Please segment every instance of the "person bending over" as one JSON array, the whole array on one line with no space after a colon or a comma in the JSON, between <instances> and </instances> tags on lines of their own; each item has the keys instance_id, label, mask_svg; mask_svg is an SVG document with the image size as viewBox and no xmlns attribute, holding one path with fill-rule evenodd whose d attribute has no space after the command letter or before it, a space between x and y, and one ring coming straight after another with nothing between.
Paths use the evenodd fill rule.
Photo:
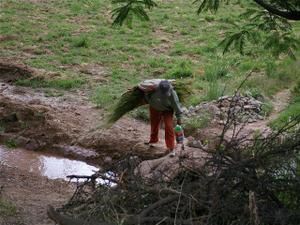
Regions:
<instances>
[{"instance_id":1,"label":"person bending over","mask_svg":"<svg viewBox=\"0 0 300 225\"><path fill-rule=\"evenodd\" d=\"M181 120L182 110L180 104L179 99L176 92L173 88L169 81L165 80L161 80L157 88L153 92L145 93L145 99L148 104L149 102L150 110L150 116L151 130L150 141L145 143L151 145L159 141L159 129L161 120L163 120L165 125L165 141L167 148L166 153L170 153L175 156L175 136L173 126L173 114L175 114L177 120L177 124L181 125Z\"/></svg>"}]
</instances>

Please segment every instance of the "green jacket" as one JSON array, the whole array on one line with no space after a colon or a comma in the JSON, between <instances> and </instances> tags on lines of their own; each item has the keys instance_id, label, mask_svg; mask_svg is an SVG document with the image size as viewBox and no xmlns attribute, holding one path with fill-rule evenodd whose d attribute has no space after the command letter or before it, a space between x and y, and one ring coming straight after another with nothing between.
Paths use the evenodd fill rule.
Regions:
<instances>
[{"instance_id":1,"label":"green jacket","mask_svg":"<svg viewBox=\"0 0 300 225\"><path fill-rule=\"evenodd\" d=\"M179 99L175 91L175 90L172 89L171 94L170 96L163 95L159 90L153 91L155 92L146 93L145 96L147 102L155 109L159 111L174 111L177 118L178 119L180 119L182 114L182 110L179 101Z\"/></svg>"}]
</instances>

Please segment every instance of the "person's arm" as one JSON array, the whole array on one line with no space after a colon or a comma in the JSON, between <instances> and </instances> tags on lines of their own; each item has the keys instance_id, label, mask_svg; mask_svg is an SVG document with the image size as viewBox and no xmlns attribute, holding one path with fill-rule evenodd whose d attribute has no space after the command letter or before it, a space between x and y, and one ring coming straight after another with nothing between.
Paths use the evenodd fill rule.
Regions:
<instances>
[{"instance_id":1,"label":"person's arm","mask_svg":"<svg viewBox=\"0 0 300 225\"><path fill-rule=\"evenodd\" d=\"M173 109L175 113L175 115L177 119L177 124L181 125L181 121L182 113L184 111L182 111L178 96L177 97L177 93L173 90L172 89L171 98L171 104Z\"/></svg>"}]
</instances>

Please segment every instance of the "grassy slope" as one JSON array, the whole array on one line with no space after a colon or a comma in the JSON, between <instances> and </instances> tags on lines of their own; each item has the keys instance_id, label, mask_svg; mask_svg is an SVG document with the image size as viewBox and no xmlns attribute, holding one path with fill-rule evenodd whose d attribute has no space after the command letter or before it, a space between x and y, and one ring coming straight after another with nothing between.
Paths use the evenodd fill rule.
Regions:
<instances>
[{"instance_id":1,"label":"grassy slope","mask_svg":"<svg viewBox=\"0 0 300 225\"><path fill-rule=\"evenodd\" d=\"M165 1L159 1L159 7L150 13L151 23L135 22L132 30L127 27L117 28L111 27L112 20L110 14L112 7L107 0L92 0L74 1L70 0L28 1L2 0L1 6L0 29L0 35L13 35L15 39L0 42L0 56L5 57L17 56L22 58L23 62L34 67L56 72L61 76L40 81L36 80L32 81L20 80L18 84L36 87L49 87L65 89L76 88L88 88L92 90L92 100L100 106L105 108L109 107L120 94L127 88L146 78L159 77L176 77L183 73L193 79L192 87L195 93L188 104L196 104L201 101L215 99L224 91L230 93L236 88L247 72L254 68L256 73L245 86L245 90L255 95L262 94L270 96L282 89L290 87L300 76L298 69L300 64L299 60L295 62L289 59L274 61L266 51L260 46L248 46L248 55L244 56L234 53L223 55L221 49L217 46L237 14L244 9L238 8L234 10L224 7L214 16L208 13L197 16L195 12L195 6L185 0ZM106 72L108 82L97 82L88 75L81 73L79 68L88 64L97 64L102 66ZM295 23L296 29L300 30L300 25Z\"/></svg>"}]
</instances>

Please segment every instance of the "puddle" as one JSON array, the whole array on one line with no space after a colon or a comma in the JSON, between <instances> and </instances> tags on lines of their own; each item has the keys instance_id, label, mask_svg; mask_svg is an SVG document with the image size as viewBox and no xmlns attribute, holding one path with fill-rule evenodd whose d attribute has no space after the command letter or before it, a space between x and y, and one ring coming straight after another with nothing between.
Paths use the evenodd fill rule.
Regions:
<instances>
[{"instance_id":1,"label":"puddle","mask_svg":"<svg viewBox=\"0 0 300 225\"><path fill-rule=\"evenodd\" d=\"M34 173L38 175L45 176L51 179L55 179L59 178L67 180L66 175L84 175L88 176L92 175L96 171L98 171L98 168L81 161L68 159L48 153L42 152L37 152L21 149L9 149L3 146L0 146L0 163L9 166L14 167Z\"/></svg>"}]
</instances>

